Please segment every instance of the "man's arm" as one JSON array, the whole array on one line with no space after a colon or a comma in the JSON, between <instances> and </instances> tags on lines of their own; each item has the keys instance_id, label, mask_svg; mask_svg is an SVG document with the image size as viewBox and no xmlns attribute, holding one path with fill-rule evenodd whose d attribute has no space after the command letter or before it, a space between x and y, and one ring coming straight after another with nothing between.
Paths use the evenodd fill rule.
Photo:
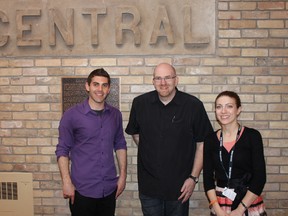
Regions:
<instances>
[{"instance_id":1,"label":"man's arm","mask_svg":"<svg viewBox=\"0 0 288 216\"><path fill-rule=\"evenodd\" d=\"M196 145L196 150L193 167L191 171L191 175L198 178L200 174L203 167L203 152L204 142L197 142ZM193 192L196 184L196 182L192 179L187 177L181 189L181 194L178 200L182 200L182 202L186 202L189 199Z\"/></svg>"},{"instance_id":2,"label":"man's arm","mask_svg":"<svg viewBox=\"0 0 288 216\"><path fill-rule=\"evenodd\" d=\"M139 134L133 134L132 137L134 142L138 147L139 143Z\"/></svg>"},{"instance_id":3,"label":"man's arm","mask_svg":"<svg viewBox=\"0 0 288 216\"><path fill-rule=\"evenodd\" d=\"M58 165L60 172L62 180L63 188L63 196L66 200L66 198L70 198L73 205L74 201L75 191L75 188L71 180L69 168L69 158L64 156L61 156L58 160Z\"/></svg>"},{"instance_id":4,"label":"man's arm","mask_svg":"<svg viewBox=\"0 0 288 216\"><path fill-rule=\"evenodd\" d=\"M120 150L116 150L116 153L119 170L119 177L117 185L116 199L124 190L126 185L127 169L127 150L125 149L118 149Z\"/></svg>"},{"instance_id":5,"label":"man's arm","mask_svg":"<svg viewBox=\"0 0 288 216\"><path fill-rule=\"evenodd\" d=\"M200 174L202 170L203 166L203 156L204 142L197 142L196 145L196 151L195 156L194 163L191 174L192 176L199 177Z\"/></svg>"}]
</instances>

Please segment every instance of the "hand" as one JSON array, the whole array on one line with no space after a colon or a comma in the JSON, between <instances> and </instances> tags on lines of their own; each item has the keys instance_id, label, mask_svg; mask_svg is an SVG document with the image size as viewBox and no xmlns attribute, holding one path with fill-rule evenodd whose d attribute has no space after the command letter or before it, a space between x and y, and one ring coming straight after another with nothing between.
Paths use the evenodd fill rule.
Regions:
<instances>
[{"instance_id":1,"label":"hand","mask_svg":"<svg viewBox=\"0 0 288 216\"><path fill-rule=\"evenodd\" d=\"M217 203L213 205L213 209L214 209L216 215L219 216L230 216L230 214L226 213L219 205L218 203Z\"/></svg>"},{"instance_id":2,"label":"hand","mask_svg":"<svg viewBox=\"0 0 288 216\"><path fill-rule=\"evenodd\" d=\"M187 178L189 179L186 179L181 189L181 194L179 198L178 199L178 200L182 200L182 203L186 202L191 196L194 190L195 186L196 183L191 178Z\"/></svg>"},{"instance_id":3,"label":"hand","mask_svg":"<svg viewBox=\"0 0 288 216\"><path fill-rule=\"evenodd\" d=\"M216 213L217 216L229 216L231 215L227 213L223 210L222 209L219 213L219 211L217 212ZM242 216L242 215L241 214L241 216Z\"/></svg>"},{"instance_id":4,"label":"hand","mask_svg":"<svg viewBox=\"0 0 288 216\"><path fill-rule=\"evenodd\" d=\"M120 195L121 195L125 188L126 184L126 177L122 177L120 176L117 183L116 200Z\"/></svg>"},{"instance_id":5,"label":"hand","mask_svg":"<svg viewBox=\"0 0 288 216\"><path fill-rule=\"evenodd\" d=\"M71 204L74 204L75 190L75 188L73 184L71 183L65 183L63 186L63 196L65 199L70 198L71 200Z\"/></svg>"}]
</instances>

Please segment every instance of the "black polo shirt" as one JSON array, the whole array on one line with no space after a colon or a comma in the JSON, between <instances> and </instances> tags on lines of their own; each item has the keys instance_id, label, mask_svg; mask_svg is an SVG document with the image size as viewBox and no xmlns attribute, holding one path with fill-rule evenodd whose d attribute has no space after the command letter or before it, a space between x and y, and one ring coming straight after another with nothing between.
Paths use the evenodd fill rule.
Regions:
<instances>
[{"instance_id":1,"label":"black polo shirt","mask_svg":"<svg viewBox=\"0 0 288 216\"><path fill-rule=\"evenodd\" d=\"M155 197L166 200L177 200L180 195L181 188L184 182L190 174L193 166L196 146L196 142L202 142L207 134L213 131L208 117L202 102L194 96L187 94L176 89L176 94L172 101L165 106L159 99L157 91L148 92L135 98L133 101L128 124L126 129L126 133L131 135L135 134L139 134L138 158L138 179L139 191L145 195Z\"/></svg>"}]
</instances>

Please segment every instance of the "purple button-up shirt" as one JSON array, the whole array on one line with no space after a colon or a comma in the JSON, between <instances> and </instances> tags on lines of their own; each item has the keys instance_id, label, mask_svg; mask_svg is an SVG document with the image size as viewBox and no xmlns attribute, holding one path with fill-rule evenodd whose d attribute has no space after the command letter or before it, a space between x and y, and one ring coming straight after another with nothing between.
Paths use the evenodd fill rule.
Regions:
<instances>
[{"instance_id":1,"label":"purple button-up shirt","mask_svg":"<svg viewBox=\"0 0 288 216\"><path fill-rule=\"evenodd\" d=\"M100 115L91 109L88 103L88 100L85 101L71 108L65 112L60 122L59 129L59 142L56 148L56 153L57 159L61 156L70 157L71 163L71 179L78 192L84 196L95 198L105 197L113 192L117 186L117 173L114 161L114 155L113 150L115 151L119 149L127 149L126 143L123 132L122 119L122 115L119 110L107 104L105 104L104 112Z\"/></svg>"}]
</instances>

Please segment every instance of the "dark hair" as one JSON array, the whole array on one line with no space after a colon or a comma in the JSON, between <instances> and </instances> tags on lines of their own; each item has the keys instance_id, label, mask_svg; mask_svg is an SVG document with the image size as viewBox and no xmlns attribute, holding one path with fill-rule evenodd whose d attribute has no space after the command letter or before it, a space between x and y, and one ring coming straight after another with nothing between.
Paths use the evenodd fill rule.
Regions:
<instances>
[{"instance_id":1,"label":"dark hair","mask_svg":"<svg viewBox=\"0 0 288 216\"><path fill-rule=\"evenodd\" d=\"M216 103L217 99L221 97L222 96L227 96L231 98L234 98L236 103L237 108L241 107L241 102L240 98L238 94L232 91L224 91L220 93L219 93L215 100L215 106L216 108Z\"/></svg>"},{"instance_id":2,"label":"dark hair","mask_svg":"<svg viewBox=\"0 0 288 216\"><path fill-rule=\"evenodd\" d=\"M87 79L88 86L89 85L90 85L92 81L92 78L95 76L99 76L106 77L108 79L108 83L110 87L111 81L110 76L107 71L106 71L102 68L99 69L93 70L89 75Z\"/></svg>"}]
</instances>

